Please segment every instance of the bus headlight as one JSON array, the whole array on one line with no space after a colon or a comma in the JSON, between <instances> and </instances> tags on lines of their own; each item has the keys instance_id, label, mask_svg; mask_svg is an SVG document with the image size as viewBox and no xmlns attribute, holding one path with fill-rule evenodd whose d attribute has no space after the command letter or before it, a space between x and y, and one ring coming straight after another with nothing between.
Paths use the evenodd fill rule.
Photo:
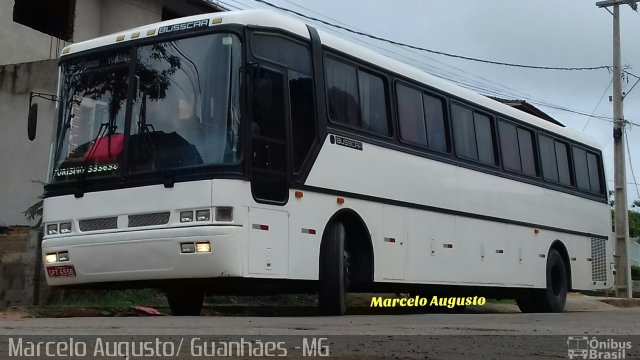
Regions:
<instances>
[{"instance_id":1,"label":"bus headlight","mask_svg":"<svg viewBox=\"0 0 640 360\"><path fill-rule=\"evenodd\" d=\"M71 233L72 229L72 226L70 222L66 222L68 223L61 223L59 229L60 234L67 234Z\"/></svg>"},{"instance_id":2,"label":"bus headlight","mask_svg":"<svg viewBox=\"0 0 640 360\"><path fill-rule=\"evenodd\" d=\"M196 221L210 221L211 217L211 213L209 209L205 209L207 210L200 210L196 211Z\"/></svg>"},{"instance_id":3,"label":"bus headlight","mask_svg":"<svg viewBox=\"0 0 640 360\"><path fill-rule=\"evenodd\" d=\"M47 224L47 229L46 231L47 235L54 235L58 234L58 224L49 224L48 226Z\"/></svg>"},{"instance_id":4,"label":"bus headlight","mask_svg":"<svg viewBox=\"0 0 640 360\"><path fill-rule=\"evenodd\" d=\"M184 211L180 212L180 222L182 223L193 222L194 216L194 212L192 211Z\"/></svg>"},{"instance_id":5,"label":"bus headlight","mask_svg":"<svg viewBox=\"0 0 640 360\"><path fill-rule=\"evenodd\" d=\"M196 252L211 252L211 247L209 242L199 242L195 244L196 246Z\"/></svg>"}]
</instances>

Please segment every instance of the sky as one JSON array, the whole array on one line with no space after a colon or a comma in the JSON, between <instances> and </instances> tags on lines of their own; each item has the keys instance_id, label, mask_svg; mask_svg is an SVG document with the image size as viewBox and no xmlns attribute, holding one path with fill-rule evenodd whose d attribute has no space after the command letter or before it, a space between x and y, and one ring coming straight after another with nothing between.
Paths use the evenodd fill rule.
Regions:
<instances>
[{"instance_id":1,"label":"sky","mask_svg":"<svg viewBox=\"0 0 640 360\"><path fill-rule=\"evenodd\" d=\"M612 64L612 17L610 13L596 6L595 1L581 0L481 0L398 0L394 1L374 0L361 1L347 0L267 0L273 4L363 32L400 42L434 50L493 61L552 67L588 67ZM528 101L569 127L585 132L602 147L609 190L613 188L613 156L612 123L599 117L612 118L612 105L610 101L612 75L608 70L578 71L540 70L515 68L468 61L405 48L353 34L321 24L314 23L319 27L377 51L483 94ZM622 60L623 66L630 72L640 76L640 43L634 35L640 33L640 13L625 5L620 7ZM640 126L630 126L627 130L629 150L627 161L628 202L640 199L640 147ZM640 124L640 84L631 91L636 79L631 77L623 81L623 92L629 92L624 102L625 119ZM211 0L231 9L268 8L279 11L254 0ZM638 182L634 180L632 169L636 172ZM559 110L558 106L575 112Z\"/></svg>"}]
</instances>

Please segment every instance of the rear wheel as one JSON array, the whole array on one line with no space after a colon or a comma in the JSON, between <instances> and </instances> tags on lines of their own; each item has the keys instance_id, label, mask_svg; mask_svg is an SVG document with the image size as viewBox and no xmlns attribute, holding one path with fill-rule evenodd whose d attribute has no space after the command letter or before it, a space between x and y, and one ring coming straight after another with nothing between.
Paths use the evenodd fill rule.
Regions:
<instances>
[{"instance_id":1,"label":"rear wheel","mask_svg":"<svg viewBox=\"0 0 640 360\"><path fill-rule=\"evenodd\" d=\"M345 232L344 225L339 222L334 222L329 228L323 245L323 249L320 261L320 275L318 299L321 314L338 316L344 314L346 310L346 291L349 285L350 279L350 258L348 253L345 248Z\"/></svg>"},{"instance_id":2,"label":"rear wheel","mask_svg":"<svg viewBox=\"0 0 640 360\"><path fill-rule=\"evenodd\" d=\"M546 288L533 290L521 295L516 299L518 306L522 312L530 313L537 312L562 312L565 307L568 288L568 275L564 261L560 253L555 249L551 249L548 256L546 270Z\"/></svg>"},{"instance_id":3,"label":"rear wheel","mask_svg":"<svg viewBox=\"0 0 640 360\"><path fill-rule=\"evenodd\" d=\"M180 289L178 290L171 290L166 293L168 302L172 315L177 316L199 316L204 302L204 291Z\"/></svg>"}]
</instances>

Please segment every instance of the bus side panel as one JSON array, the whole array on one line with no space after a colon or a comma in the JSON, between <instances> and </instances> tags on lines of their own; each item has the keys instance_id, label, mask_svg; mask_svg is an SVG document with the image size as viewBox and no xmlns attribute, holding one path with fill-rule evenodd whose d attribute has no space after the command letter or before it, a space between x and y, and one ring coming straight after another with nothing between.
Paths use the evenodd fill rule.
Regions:
<instances>
[{"instance_id":1,"label":"bus side panel","mask_svg":"<svg viewBox=\"0 0 640 360\"><path fill-rule=\"evenodd\" d=\"M507 225L506 236L506 240L509 245L509 249L510 253L506 269L510 269L507 274L507 282L515 286L530 287L544 287L546 282L545 274L542 270L546 265L546 259L538 255L546 252L550 243L537 236L534 229L527 227L512 225Z\"/></svg>"},{"instance_id":2,"label":"bus side panel","mask_svg":"<svg viewBox=\"0 0 640 360\"><path fill-rule=\"evenodd\" d=\"M506 257L511 255L506 252L505 246L506 224L456 216L456 236L460 249L457 263L452 266L458 268L459 275L457 281L463 284L483 284L504 285L506 281Z\"/></svg>"},{"instance_id":3,"label":"bus side panel","mask_svg":"<svg viewBox=\"0 0 640 360\"><path fill-rule=\"evenodd\" d=\"M446 283L456 281L457 275L451 268L451 264L457 263L457 255L461 250L455 237L455 216L448 215L411 209L407 209L408 257L407 281L421 283Z\"/></svg>"}]
</instances>

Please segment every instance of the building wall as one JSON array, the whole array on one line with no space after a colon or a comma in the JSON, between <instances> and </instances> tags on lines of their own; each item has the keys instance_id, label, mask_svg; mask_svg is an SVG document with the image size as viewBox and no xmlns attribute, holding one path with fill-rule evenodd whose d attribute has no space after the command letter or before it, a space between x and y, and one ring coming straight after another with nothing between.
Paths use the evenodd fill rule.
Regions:
<instances>
[{"instance_id":1,"label":"building wall","mask_svg":"<svg viewBox=\"0 0 640 360\"><path fill-rule=\"evenodd\" d=\"M94 38L101 36L100 29L102 18L101 10L103 1L99 0L81 0L76 2L75 7L76 11L74 23L74 30L73 41L78 42Z\"/></svg>"},{"instance_id":2,"label":"building wall","mask_svg":"<svg viewBox=\"0 0 640 360\"><path fill-rule=\"evenodd\" d=\"M23 225L28 224L23 214L25 210L38 201L38 196L44 192L42 182L45 182L48 163L48 155L53 133L53 123L54 103L40 99L35 99L39 106L39 115L36 140L32 142L27 139L27 120L30 91L55 94L57 83L57 60L45 60L34 62L0 66L0 226Z\"/></svg>"},{"instance_id":3,"label":"building wall","mask_svg":"<svg viewBox=\"0 0 640 360\"><path fill-rule=\"evenodd\" d=\"M139 26L161 21L162 7L162 2L158 1L138 0L111 0L102 2L100 33L102 35L106 35Z\"/></svg>"},{"instance_id":4,"label":"building wall","mask_svg":"<svg viewBox=\"0 0 640 360\"><path fill-rule=\"evenodd\" d=\"M67 43L13 21L13 9L15 0L0 0L0 80L0 226L29 225L22 212L38 201L38 196L43 193L42 182L46 181L50 145L52 141L54 121L54 104L41 99L34 100L39 104L38 136L34 142L28 141L26 132L29 98L30 91L55 94L57 86L57 57ZM156 22L161 21L163 3L179 13L190 14L214 11L203 2L178 0L76 0L75 9L73 41L77 42Z\"/></svg>"},{"instance_id":5,"label":"building wall","mask_svg":"<svg viewBox=\"0 0 640 360\"><path fill-rule=\"evenodd\" d=\"M58 39L17 23L13 22L13 10L14 0L0 0L0 46L2 46L2 51L0 51L0 65L35 61L56 58L57 56L55 49L59 41ZM59 49L61 50L65 43L60 40Z\"/></svg>"}]
</instances>

